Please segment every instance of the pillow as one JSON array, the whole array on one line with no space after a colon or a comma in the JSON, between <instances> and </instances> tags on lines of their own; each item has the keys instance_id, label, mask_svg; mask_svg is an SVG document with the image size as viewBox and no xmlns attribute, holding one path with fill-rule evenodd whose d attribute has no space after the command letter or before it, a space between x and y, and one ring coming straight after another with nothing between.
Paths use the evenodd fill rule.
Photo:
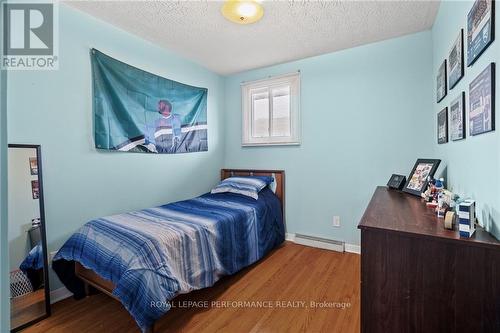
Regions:
<instances>
[{"instance_id":1,"label":"pillow","mask_svg":"<svg viewBox=\"0 0 500 333\"><path fill-rule=\"evenodd\" d=\"M272 178L272 181L268 186L274 194L275 192L276 194L277 185L277 181L276 183L275 178L274 173L272 177L269 178Z\"/></svg>"},{"instance_id":2,"label":"pillow","mask_svg":"<svg viewBox=\"0 0 500 333\"><path fill-rule=\"evenodd\" d=\"M264 176L238 176L236 177L232 177L225 179L211 191L212 194L229 192L234 193L245 195L257 200L259 192L274 181L274 177Z\"/></svg>"}]
</instances>

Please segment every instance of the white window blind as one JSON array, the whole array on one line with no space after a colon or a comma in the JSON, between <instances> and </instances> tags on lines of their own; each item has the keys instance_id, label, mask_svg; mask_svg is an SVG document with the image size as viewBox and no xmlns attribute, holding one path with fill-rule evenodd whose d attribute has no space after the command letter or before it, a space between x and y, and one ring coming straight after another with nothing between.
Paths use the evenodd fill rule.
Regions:
<instances>
[{"instance_id":1,"label":"white window blind","mask_svg":"<svg viewBox=\"0 0 500 333\"><path fill-rule=\"evenodd\" d=\"M300 126L299 122L300 90L300 73L295 73L272 78L250 82L242 84L242 106L243 118L242 129L242 145L246 146L259 145L269 145L300 144Z\"/></svg>"}]
</instances>

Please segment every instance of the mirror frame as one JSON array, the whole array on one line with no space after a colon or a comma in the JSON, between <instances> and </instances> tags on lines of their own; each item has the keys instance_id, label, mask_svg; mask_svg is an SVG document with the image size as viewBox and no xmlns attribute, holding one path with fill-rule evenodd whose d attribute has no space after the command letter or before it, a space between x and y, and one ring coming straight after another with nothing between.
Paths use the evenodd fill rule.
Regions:
<instances>
[{"instance_id":1,"label":"mirror frame","mask_svg":"<svg viewBox=\"0 0 500 333\"><path fill-rule=\"evenodd\" d=\"M43 275L44 277L45 301L45 314L15 328L11 328L11 332L17 332L26 328L44 319L48 318L51 314L50 292L49 277L48 253L46 235L45 212L44 205L44 201L43 178L41 145L29 144L8 144L8 148L26 148L35 149L37 154L38 181L39 183L39 204L41 228L41 238L43 251L44 271Z\"/></svg>"}]
</instances>

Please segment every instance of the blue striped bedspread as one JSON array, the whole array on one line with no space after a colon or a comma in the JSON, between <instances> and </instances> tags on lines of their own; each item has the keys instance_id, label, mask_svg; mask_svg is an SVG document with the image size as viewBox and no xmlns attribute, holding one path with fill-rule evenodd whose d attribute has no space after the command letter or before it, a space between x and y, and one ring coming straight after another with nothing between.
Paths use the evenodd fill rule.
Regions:
<instances>
[{"instance_id":1,"label":"blue striped bedspread","mask_svg":"<svg viewBox=\"0 0 500 333\"><path fill-rule=\"evenodd\" d=\"M232 274L257 261L284 241L284 229L280 202L273 192L267 188L260 192L258 200L232 193L208 194L192 199L173 203L158 207L96 219L87 223L71 236L54 257L53 267L63 283L77 295L82 289L68 263L79 262L105 279L112 281L116 287L113 292L131 314L143 331L169 310L170 302L176 295L211 286L223 276Z\"/></svg>"},{"instance_id":2,"label":"blue striped bedspread","mask_svg":"<svg viewBox=\"0 0 500 333\"><path fill-rule=\"evenodd\" d=\"M38 270L43 269L44 262L43 259L43 249L40 243L39 243L34 247L32 248L27 256L20 265L20 269L25 273L29 270Z\"/></svg>"}]
</instances>

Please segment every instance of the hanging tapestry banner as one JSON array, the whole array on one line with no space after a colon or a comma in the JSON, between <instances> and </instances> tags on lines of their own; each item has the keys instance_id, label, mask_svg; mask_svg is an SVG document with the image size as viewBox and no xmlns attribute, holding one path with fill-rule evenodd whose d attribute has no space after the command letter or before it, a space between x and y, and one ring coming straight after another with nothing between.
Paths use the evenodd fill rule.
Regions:
<instances>
[{"instance_id":1,"label":"hanging tapestry banner","mask_svg":"<svg viewBox=\"0 0 500 333\"><path fill-rule=\"evenodd\" d=\"M99 149L151 153L164 153L169 154L208 151L207 132L207 89L187 85L158 76L129 65L108 56L97 50L92 49L91 54L93 81L93 102L95 146Z\"/></svg>"}]
</instances>

